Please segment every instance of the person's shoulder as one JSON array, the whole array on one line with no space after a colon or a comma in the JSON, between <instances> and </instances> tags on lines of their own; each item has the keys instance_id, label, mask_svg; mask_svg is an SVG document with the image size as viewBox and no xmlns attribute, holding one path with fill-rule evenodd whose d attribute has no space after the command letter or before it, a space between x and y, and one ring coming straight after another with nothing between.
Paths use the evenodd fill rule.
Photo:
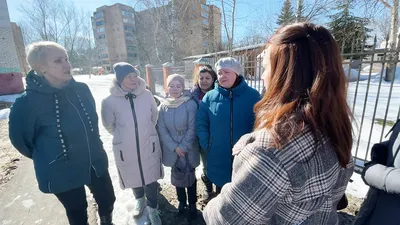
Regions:
<instances>
[{"instance_id":1,"label":"person's shoulder","mask_svg":"<svg viewBox=\"0 0 400 225\"><path fill-rule=\"evenodd\" d=\"M260 94L259 91L258 91L252 87L251 86L247 86L246 90L246 94L249 96L253 97L260 98Z\"/></svg>"},{"instance_id":2,"label":"person's shoulder","mask_svg":"<svg viewBox=\"0 0 400 225\"><path fill-rule=\"evenodd\" d=\"M18 97L17 97L12 105L12 108L14 105L14 107L18 106L19 107L25 106L26 108L29 104L30 106L30 101L34 99L32 98L35 98L34 93L30 93L24 92Z\"/></svg>"},{"instance_id":3,"label":"person's shoulder","mask_svg":"<svg viewBox=\"0 0 400 225\"><path fill-rule=\"evenodd\" d=\"M90 93L91 93L89 86L86 83L80 82L75 81L75 82L74 86L76 90L85 92Z\"/></svg>"},{"instance_id":4,"label":"person's shoulder","mask_svg":"<svg viewBox=\"0 0 400 225\"><path fill-rule=\"evenodd\" d=\"M184 103L186 104L188 108L193 109L197 109L199 104L196 100L197 99L194 99L193 97L186 102Z\"/></svg>"}]
</instances>

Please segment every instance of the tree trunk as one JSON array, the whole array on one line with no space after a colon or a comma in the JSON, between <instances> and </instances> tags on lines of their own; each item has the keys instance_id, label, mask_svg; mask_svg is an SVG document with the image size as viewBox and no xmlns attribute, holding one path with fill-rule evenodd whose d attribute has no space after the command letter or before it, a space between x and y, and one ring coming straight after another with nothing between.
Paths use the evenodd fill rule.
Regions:
<instances>
[{"instance_id":1,"label":"tree trunk","mask_svg":"<svg viewBox=\"0 0 400 225\"><path fill-rule=\"evenodd\" d=\"M296 18L296 22L301 22L303 7L303 0L297 0L297 9Z\"/></svg>"},{"instance_id":2,"label":"tree trunk","mask_svg":"<svg viewBox=\"0 0 400 225\"><path fill-rule=\"evenodd\" d=\"M397 43L398 23L398 18L399 0L393 0L393 4L391 8L391 28L389 40L389 46L390 50L395 50L397 47ZM395 73L396 63L388 63L387 65L386 63L386 68L385 81L391 81L393 80L395 76L394 71ZM394 57L397 56L393 53L389 54L389 59L392 60L398 60Z\"/></svg>"}]
</instances>

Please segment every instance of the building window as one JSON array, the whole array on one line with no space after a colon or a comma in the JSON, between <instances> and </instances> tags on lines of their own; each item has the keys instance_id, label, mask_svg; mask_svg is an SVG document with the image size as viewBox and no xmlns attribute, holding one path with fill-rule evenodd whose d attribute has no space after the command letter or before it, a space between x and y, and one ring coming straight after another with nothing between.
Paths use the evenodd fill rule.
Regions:
<instances>
[{"instance_id":1,"label":"building window","mask_svg":"<svg viewBox=\"0 0 400 225\"><path fill-rule=\"evenodd\" d=\"M203 4L202 3L201 7L203 10L208 11L209 11L209 7L207 5Z\"/></svg>"},{"instance_id":2,"label":"building window","mask_svg":"<svg viewBox=\"0 0 400 225\"><path fill-rule=\"evenodd\" d=\"M201 16L208 19L208 13L207 13L203 11L201 12Z\"/></svg>"},{"instance_id":3,"label":"building window","mask_svg":"<svg viewBox=\"0 0 400 225\"><path fill-rule=\"evenodd\" d=\"M105 59L103 58L108 58L108 54L100 54L100 58Z\"/></svg>"},{"instance_id":4,"label":"building window","mask_svg":"<svg viewBox=\"0 0 400 225\"><path fill-rule=\"evenodd\" d=\"M98 34L99 33L104 32L105 28L104 30L104 27L101 27L97 29Z\"/></svg>"},{"instance_id":5,"label":"building window","mask_svg":"<svg viewBox=\"0 0 400 225\"><path fill-rule=\"evenodd\" d=\"M105 38L105 34L100 34L99 36L98 34L98 39L104 39Z\"/></svg>"},{"instance_id":6,"label":"building window","mask_svg":"<svg viewBox=\"0 0 400 225\"><path fill-rule=\"evenodd\" d=\"M203 19L202 21L203 25L209 25L209 23L207 19Z\"/></svg>"},{"instance_id":7,"label":"building window","mask_svg":"<svg viewBox=\"0 0 400 225\"><path fill-rule=\"evenodd\" d=\"M134 52L136 49L136 47L134 46L127 46L127 51L130 52Z\"/></svg>"},{"instance_id":8,"label":"building window","mask_svg":"<svg viewBox=\"0 0 400 225\"><path fill-rule=\"evenodd\" d=\"M106 51L109 49L107 47L103 46L101 47L99 47L97 48L99 52L102 51Z\"/></svg>"},{"instance_id":9,"label":"building window","mask_svg":"<svg viewBox=\"0 0 400 225\"><path fill-rule=\"evenodd\" d=\"M203 47L208 47L209 43L208 45L208 41L203 41L203 45L202 43Z\"/></svg>"},{"instance_id":10,"label":"building window","mask_svg":"<svg viewBox=\"0 0 400 225\"><path fill-rule=\"evenodd\" d=\"M123 22L126 23L134 24L134 22L133 18L123 18Z\"/></svg>"},{"instance_id":11,"label":"building window","mask_svg":"<svg viewBox=\"0 0 400 225\"><path fill-rule=\"evenodd\" d=\"M134 30L135 32L134 27L130 26L124 26L124 30L126 31L130 31L134 32Z\"/></svg>"},{"instance_id":12,"label":"building window","mask_svg":"<svg viewBox=\"0 0 400 225\"><path fill-rule=\"evenodd\" d=\"M125 17L132 17L133 14L131 13L133 12L123 11L122 10L122 15Z\"/></svg>"},{"instance_id":13,"label":"building window","mask_svg":"<svg viewBox=\"0 0 400 225\"><path fill-rule=\"evenodd\" d=\"M95 14L95 19L99 19L99 18L103 17L103 13L101 12L99 12Z\"/></svg>"},{"instance_id":14,"label":"building window","mask_svg":"<svg viewBox=\"0 0 400 225\"><path fill-rule=\"evenodd\" d=\"M107 65L110 63L107 61L102 61L102 64Z\"/></svg>"},{"instance_id":15,"label":"building window","mask_svg":"<svg viewBox=\"0 0 400 225\"><path fill-rule=\"evenodd\" d=\"M104 25L104 20L100 20L102 21L97 21L96 24L96 26L99 26Z\"/></svg>"},{"instance_id":16,"label":"building window","mask_svg":"<svg viewBox=\"0 0 400 225\"><path fill-rule=\"evenodd\" d=\"M128 53L128 57L136 57L136 53Z\"/></svg>"},{"instance_id":17,"label":"building window","mask_svg":"<svg viewBox=\"0 0 400 225\"><path fill-rule=\"evenodd\" d=\"M192 10L195 11L196 9L196 3L193 3L192 6Z\"/></svg>"},{"instance_id":18,"label":"building window","mask_svg":"<svg viewBox=\"0 0 400 225\"><path fill-rule=\"evenodd\" d=\"M125 32L125 36L128 37L133 37L133 35L134 34L130 33Z\"/></svg>"}]
</instances>

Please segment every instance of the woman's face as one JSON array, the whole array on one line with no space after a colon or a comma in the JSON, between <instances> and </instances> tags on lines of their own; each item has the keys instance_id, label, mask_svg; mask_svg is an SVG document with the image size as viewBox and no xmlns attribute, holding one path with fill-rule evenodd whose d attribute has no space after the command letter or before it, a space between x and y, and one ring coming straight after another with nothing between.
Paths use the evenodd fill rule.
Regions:
<instances>
[{"instance_id":1,"label":"woman's face","mask_svg":"<svg viewBox=\"0 0 400 225\"><path fill-rule=\"evenodd\" d=\"M61 49L55 48L50 48L46 50L42 64L38 65L40 71L50 83L64 83L72 79L71 70L71 65L68 59L68 57L65 51Z\"/></svg>"},{"instance_id":2,"label":"woman's face","mask_svg":"<svg viewBox=\"0 0 400 225\"><path fill-rule=\"evenodd\" d=\"M199 79L198 83L200 88L203 92L206 92L210 90L212 86L213 82L213 79L210 73L206 72L204 72L199 74Z\"/></svg>"},{"instance_id":3,"label":"woman's face","mask_svg":"<svg viewBox=\"0 0 400 225\"><path fill-rule=\"evenodd\" d=\"M264 71L262 76L263 76L264 81L264 85L267 90L268 86L268 85L271 74L271 63L270 58L271 50L272 46L270 44L269 47L265 50L264 50L263 65Z\"/></svg>"},{"instance_id":4,"label":"woman's face","mask_svg":"<svg viewBox=\"0 0 400 225\"><path fill-rule=\"evenodd\" d=\"M129 73L124 79L121 84L121 87L125 90L130 91L134 90L137 86L138 82L138 78L137 74L133 73Z\"/></svg>"},{"instance_id":5,"label":"woman's face","mask_svg":"<svg viewBox=\"0 0 400 225\"><path fill-rule=\"evenodd\" d=\"M219 85L225 88L231 88L234 84L236 80L237 76L237 74L233 71L229 69L219 69L218 72L218 77Z\"/></svg>"},{"instance_id":6,"label":"woman's face","mask_svg":"<svg viewBox=\"0 0 400 225\"><path fill-rule=\"evenodd\" d=\"M168 87L168 91L170 96L174 98L177 98L181 96L183 92L183 88L181 83L179 81L175 80L174 80L172 81L171 81Z\"/></svg>"}]
</instances>

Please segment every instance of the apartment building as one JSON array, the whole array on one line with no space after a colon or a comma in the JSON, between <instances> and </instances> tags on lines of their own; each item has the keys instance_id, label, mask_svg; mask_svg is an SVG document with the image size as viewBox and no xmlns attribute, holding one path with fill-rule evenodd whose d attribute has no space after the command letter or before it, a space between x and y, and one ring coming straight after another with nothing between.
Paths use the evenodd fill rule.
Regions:
<instances>
[{"instance_id":1,"label":"apartment building","mask_svg":"<svg viewBox=\"0 0 400 225\"><path fill-rule=\"evenodd\" d=\"M98 60L98 66L103 66L110 71L112 71L112 65L117 62L124 61L133 64L138 64L138 59L136 45L136 32L133 8L129 6L118 3L110 6L104 6L97 8L92 17L92 24Z\"/></svg>"},{"instance_id":2,"label":"apartment building","mask_svg":"<svg viewBox=\"0 0 400 225\"><path fill-rule=\"evenodd\" d=\"M111 71L114 63L120 61L125 61L134 64L139 64L143 66L147 64L159 65L166 62L179 61L186 56L213 52L221 50L221 14L220 10L217 6L206 4L206 0L170 0L167 4L160 6L146 6L147 9L135 12L132 7L118 3L110 6L103 6L99 8L93 13L92 22L97 52L99 61L98 66L104 66Z\"/></svg>"},{"instance_id":3,"label":"apartment building","mask_svg":"<svg viewBox=\"0 0 400 225\"><path fill-rule=\"evenodd\" d=\"M173 60L178 61L187 56L212 52L221 50L221 13L219 8L214 5L208 5L205 0L170 0L166 6L154 7L136 13L135 17L138 39L139 53L141 60L154 64L158 64Z\"/></svg>"},{"instance_id":4,"label":"apartment building","mask_svg":"<svg viewBox=\"0 0 400 225\"><path fill-rule=\"evenodd\" d=\"M189 35L188 37L190 41L189 48L185 53L185 56L200 54L202 54L219 51L221 50L221 14L220 10L217 6L213 5L207 5L205 0L192 0L190 1L186 1L190 4L190 8L187 11L183 21L187 23L182 25L184 29L180 30L182 35Z\"/></svg>"}]
</instances>

